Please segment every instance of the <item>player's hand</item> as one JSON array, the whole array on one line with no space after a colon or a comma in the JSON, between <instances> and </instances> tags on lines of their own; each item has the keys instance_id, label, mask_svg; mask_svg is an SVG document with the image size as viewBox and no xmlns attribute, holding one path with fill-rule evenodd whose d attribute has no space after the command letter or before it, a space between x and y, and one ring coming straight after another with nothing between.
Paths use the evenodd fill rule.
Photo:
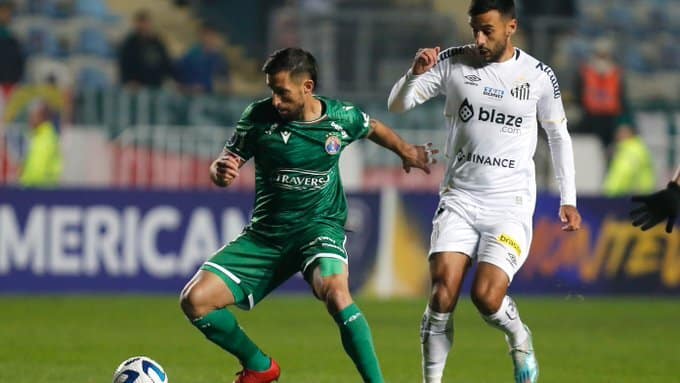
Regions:
<instances>
[{"instance_id":1,"label":"player's hand","mask_svg":"<svg viewBox=\"0 0 680 383\"><path fill-rule=\"evenodd\" d=\"M647 195L637 195L632 197L632 201L643 205L631 210L630 215L633 226L640 226L643 231L648 229L667 219L666 226L666 232L671 233L675 221L680 211L680 186L674 182L670 182L666 189Z\"/></svg>"},{"instance_id":2,"label":"player's hand","mask_svg":"<svg viewBox=\"0 0 680 383\"><path fill-rule=\"evenodd\" d=\"M410 173L411 168L418 168L422 170L427 174L430 174L430 170L429 165L436 163L435 155L440 151L436 149L432 149L432 143L428 143L424 145L409 145L402 155L402 165L406 173Z\"/></svg>"},{"instance_id":3,"label":"player's hand","mask_svg":"<svg viewBox=\"0 0 680 383\"><path fill-rule=\"evenodd\" d=\"M412 74L417 75L423 74L432 68L437 63L440 50L439 46L432 48L427 48L419 49L416 54L411 70Z\"/></svg>"},{"instance_id":4,"label":"player's hand","mask_svg":"<svg viewBox=\"0 0 680 383\"><path fill-rule=\"evenodd\" d=\"M232 183L235 178L239 176L240 160L236 156L226 153L224 153L211 164L210 171L211 180L219 187L225 187Z\"/></svg>"},{"instance_id":5,"label":"player's hand","mask_svg":"<svg viewBox=\"0 0 680 383\"><path fill-rule=\"evenodd\" d=\"M576 207L569 205L562 205L559 210L559 215L560 221L565 225L561 227L563 231L575 231L580 229L582 219Z\"/></svg>"}]
</instances>

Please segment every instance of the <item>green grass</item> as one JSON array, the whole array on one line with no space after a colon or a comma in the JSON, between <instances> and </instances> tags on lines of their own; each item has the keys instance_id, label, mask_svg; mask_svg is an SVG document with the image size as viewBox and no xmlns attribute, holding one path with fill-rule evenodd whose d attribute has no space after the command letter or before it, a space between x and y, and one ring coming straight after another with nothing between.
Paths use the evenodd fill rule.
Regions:
<instances>
[{"instance_id":1,"label":"green grass","mask_svg":"<svg viewBox=\"0 0 680 383\"><path fill-rule=\"evenodd\" d=\"M0 382L63 383L109 383L114 368L127 357L140 354L148 355L161 363L169 375L171 383L230 383L239 367L235 360L210 343L182 317L175 297L68 297L0 297ZM519 297L518 302L522 316L532 329L541 369L541 382L552 383L661 382L665 383L680 382L680 302L670 299L662 300L647 298L566 300L558 298L537 298ZM360 381L350 361L343 353L336 327L319 302L307 297L291 298L275 297L264 301L252 312L237 311L240 323L259 345L278 360L282 367L282 382L307 383L356 382ZM370 322L387 382L420 382L420 361L418 328L425 301L363 301L359 303ZM445 381L465 383L484 382L495 383L511 381L511 364L501 333L484 324L469 301L461 301L456 318L456 342L447 367Z\"/></svg>"}]
</instances>

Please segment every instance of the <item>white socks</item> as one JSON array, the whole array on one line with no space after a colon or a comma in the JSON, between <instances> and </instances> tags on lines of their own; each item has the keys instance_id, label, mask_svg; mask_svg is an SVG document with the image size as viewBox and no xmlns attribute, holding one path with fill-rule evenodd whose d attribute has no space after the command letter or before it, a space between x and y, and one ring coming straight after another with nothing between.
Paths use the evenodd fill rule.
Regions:
<instances>
[{"instance_id":1,"label":"white socks","mask_svg":"<svg viewBox=\"0 0 680 383\"><path fill-rule=\"evenodd\" d=\"M501 306L497 312L488 316L482 315L483 318L488 324L501 330L506 334L510 348L514 348L523 343L528 338L528 333L520 319L519 314L514 301L509 296L505 296L501 305Z\"/></svg>"},{"instance_id":2,"label":"white socks","mask_svg":"<svg viewBox=\"0 0 680 383\"><path fill-rule=\"evenodd\" d=\"M423 316L420 330L421 340L423 378L423 383L441 383L446 360L453 343L453 318L451 313L439 313L432 310L428 305Z\"/></svg>"}]
</instances>

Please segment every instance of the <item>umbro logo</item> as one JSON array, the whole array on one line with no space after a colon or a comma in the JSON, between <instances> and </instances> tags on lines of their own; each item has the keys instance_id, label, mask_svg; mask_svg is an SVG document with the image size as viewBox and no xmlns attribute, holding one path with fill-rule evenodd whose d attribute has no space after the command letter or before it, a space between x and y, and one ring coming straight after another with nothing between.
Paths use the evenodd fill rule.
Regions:
<instances>
[{"instance_id":1,"label":"umbro logo","mask_svg":"<svg viewBox=\"0 0 680 383\"><path fill-rule=\"evenodd\" d=\"M467 85L478 86L478 84L477 83L482 80L481 78L476 75L472 74L463 76L466 80L465 83Z\"/></svg>"}]
</instances>

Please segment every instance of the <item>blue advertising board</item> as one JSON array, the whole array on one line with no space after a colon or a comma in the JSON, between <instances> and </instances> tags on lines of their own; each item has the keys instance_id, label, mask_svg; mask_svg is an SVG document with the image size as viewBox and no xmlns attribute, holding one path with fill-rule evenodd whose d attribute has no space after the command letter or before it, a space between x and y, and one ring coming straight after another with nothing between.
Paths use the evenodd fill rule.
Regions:
<instances>
[{"instance_id":1,"label":"blue advertising board","mask_svg":"<svg viewBox=\"0 0 680 383\"><path fill-rule=\"evenodd\" d=\"M89 292L178 292L199 266L217 250L237 236L248 222L253 200L252 193L213 191L154 191L68 190L42 191L38 190L0 189L0 293ZM363 284L373 267L378 240L379 198L378 194L356 194L348 197L349 209L347 250L350 255L351 286L356 289ZM281 291L309 291L306 283L298 275L281 287Z\"/></svg>"},{"instance_id":2,"label":"blue advertising board","mask_svg":"<svg viewBox=\"0 0 680 383\"><path fill-rule=\"evenodd\" d=\"M664 230L664 224L645 232L632 226L628 217L631 201L626 198L581 197L578 201L578 207L583 219L582 229L576 232L565 232L561 230L562 224L558 219L559 197L542 193L537 199L534 220L533 240L529 256L519 273L515 277L511 286L511 292L545 294L555 294L576 296L586 294L680 294L680 229L668 235ZM400 197L411 225L422 232L423 243L422 248L427 251L432 218L438 202L438 195L424 193L406 193ZM472 277L464 285L464 291L469 291Z\"/></svg>"}]
</instances>

